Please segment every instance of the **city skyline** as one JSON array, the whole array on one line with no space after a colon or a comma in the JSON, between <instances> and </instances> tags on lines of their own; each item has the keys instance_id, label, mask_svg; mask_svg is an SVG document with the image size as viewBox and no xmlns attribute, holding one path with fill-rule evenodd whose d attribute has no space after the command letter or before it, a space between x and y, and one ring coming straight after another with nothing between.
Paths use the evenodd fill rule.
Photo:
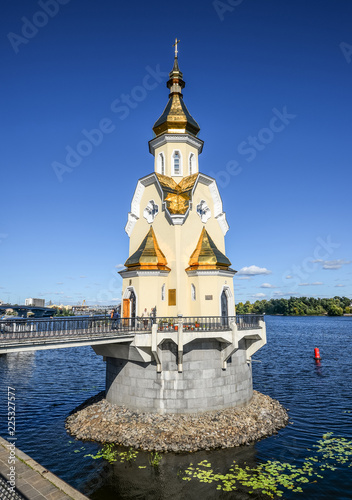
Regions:
<instances>
[{"instance_id":1,"label":"city skyline","mask_svg":"<svg viewBox=\"0 0 352 500\"><path fill-rule=\"evenodd\" d=\"M22 304L28 296L58 303L110 304L120 302L122 281L118 274L128 256L128 238L124 230L136 181L154 170L153 158L148 151L148 141L153 138L152 127L167 103L166 81L173 62L175 36L179 37L179 64L185 80L184 101L201 128L199 137L206 142L200 160L200 171L216 179L230 228L225 240L227 254L238 274L234 277L236 302L295 296L352 296L351 235L348 228L351 151L349 147L352 110L350 91L352 80L352 32L350 25L352 6L345 0L338 4L325 0L316 7L300 0L282 5L246 0L238 2L180 2L178 10L158 0L151 7L137 0L133 8L107 1L103 6L68 0L30 2L20 1L6 5L0 24L4 41L0 51L4 67L1 103L3 111L3 178L1 202L3 217L0 226L0 301ZM185 15L194 22L185 24Z\"/></svg>"}]
</instances>

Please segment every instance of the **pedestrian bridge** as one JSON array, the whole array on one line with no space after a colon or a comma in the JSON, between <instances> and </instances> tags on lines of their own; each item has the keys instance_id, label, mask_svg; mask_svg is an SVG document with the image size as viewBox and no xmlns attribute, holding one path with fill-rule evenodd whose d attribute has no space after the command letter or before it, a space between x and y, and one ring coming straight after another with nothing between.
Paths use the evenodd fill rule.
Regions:
<instances>
[{"instance_id":1,"label":"pedestrian bridge","mask_svg":"<svg viewBox=\"0 0 352 500\"><path fill-rule=\"evenodd\" d=\"M179 344L181 335L183 344L187 343L198 338L215 338L226 344L232 344L234 340L233 335L234 329L238 337L237 341L243 339L251 343L264 340L265 330L264 316L260 315L239 315L231 317L185 317L181 316L170 318L129 318L113 319L100 317L72 317L45 319L8 319L0 321L0 355L12 352L29 351L64 348L82 346L106 346L110 344L127 344L147 347L153 343L158 345L165 340L172 340Z\"/></svg>"}]
</instances>

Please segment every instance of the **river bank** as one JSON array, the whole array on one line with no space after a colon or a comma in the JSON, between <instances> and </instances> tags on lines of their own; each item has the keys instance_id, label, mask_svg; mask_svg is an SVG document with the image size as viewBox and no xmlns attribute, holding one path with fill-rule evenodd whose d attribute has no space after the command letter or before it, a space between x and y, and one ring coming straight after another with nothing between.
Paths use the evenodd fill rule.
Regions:
<instances>
[{"instance_id":1,"label":"river bank","mask_svg":"<svg viewBox=\"0 0 352 500\"><path fill-rule=\"evenodd\" d=\"M251 443L276 433L288 424L288 415L286 409L277 401L254 390L253 398L250 403L243 407L207 412L200 414L167 414L163 415L134 411L127 408L113 405L104 399L104 391L86 401L72 412L66 420L66 430L77 439L87 441L95 441L101 443L113 443L124 446L147 451L174 452L207 450L222 448L229 448Z\"/></svg>"}]
</instances>

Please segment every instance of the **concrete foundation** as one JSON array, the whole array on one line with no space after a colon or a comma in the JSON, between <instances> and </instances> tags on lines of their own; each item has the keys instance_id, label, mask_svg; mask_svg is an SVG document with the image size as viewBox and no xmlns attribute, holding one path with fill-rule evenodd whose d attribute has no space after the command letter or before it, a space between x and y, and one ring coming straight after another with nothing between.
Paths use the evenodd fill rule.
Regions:
<instances>
[{"instance_id":1,"label":"concrete foundation","mask_svg":"<svg viewBox=\"0 0 352 500\"><path fill-rule=\"evenodd\" d=\"M227 359L226 369L223 369L223 361L222 344L219 340L199 339L186 344L183 349L183 367L182 372L177 371L180 365L178 357L179 353L177 344L169 340L163 342L160 346L161 370L157 371L157 365L155 361L145 362L106 356L106 398L109 402L120 406L124 404L127 408L157 413L194 413L240 406L250 401L253 393L252 382L252 370L245 350L239 349Z\"/></svg>"}]
</instances>

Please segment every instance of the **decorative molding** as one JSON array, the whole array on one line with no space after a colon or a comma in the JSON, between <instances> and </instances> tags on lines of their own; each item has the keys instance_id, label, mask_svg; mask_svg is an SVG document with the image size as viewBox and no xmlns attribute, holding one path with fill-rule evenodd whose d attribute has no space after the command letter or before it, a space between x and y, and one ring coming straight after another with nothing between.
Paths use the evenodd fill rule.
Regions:
<instances>
[{"instance_id":1,"label":"decorative molding","mask_svg":"<svg viewBox=\"0 0 352 500\"><path fill-rule=\"evenodd\" d=\"M129 237L131 235L138 218L137 216L130 212L129 214L128 212L128 219L127 223L125 227L125 230Z\"/></svg>"},{"instance_id":2,"label":"decorative molding","mask_svg":"<svg viewBox=\"0 0 352 500\"><path fill-rule=\"evenodd\" d=\"M170 213L167 208L168 207L165 207L165 211L166 217L169 223L173 225L183 225L187 218L189 214L190 211L189 208L185 214L170 214Z\"/></svg>"},{"instance_id":3,"label":"decorative molding","mask_svg":"<svg viewBox=\"0 0 352 500\"><path fill-rule=\"evenodd\" d=\"M165 175L166 173L166 160L164 152L160 152L158 155L157 160L157 172L162 175Z\"/></svg>"},{"instance_id":4,"label":"decorative molding","mask_svg":"<svg viewBox=\"0 0 352 500\"><path fill-rule=\"evenodd\" d=\"M158 205L153 201L155 200L150 200L148 204L144 210L143 213L144 218L146 219L149 224L153 223L153 222L158 214L159 213L159 209Z\"/></svg>"},{"instance_id":5,"label":"decorative molding","mask_svg":"<svg viewBox=\"0 0 352 500\"><path fill-rule=\"evenodd\" d=\"M160 147L168 143L185 143L196 148L198 150L198 154L202 153L204 143L203 141L195 137L185 133L182 134L178 133L173 134L165 134L159 137L157 137L149 141L149 150L151 154L155 155L155 150Z\"/></svg>"},{"instance_id":6,"label":"decorative molding","mask_svg":"<svg viewBox=\"0 0 352 500\"><path fill-rule=\"evenodd\" d=\"M201 200L199 204L197 205L196 209L197 213L201 219L202 222L205 223L211 218L211 211L207 204L205 200Z\"/></svg>"},{"instance_id":7,"label":"decorative molding","mask_svg":"<svg viewBox=\"0 0 352 500\"><path fill-rule=\"evenodd\" d=\"M226 219L226 214L223 212L216 217L216 218L219 223L220 226L224 235L226 234L229 229L229 226Z\"/></svg>"},{"instance_id":8,"label":"decorative molding","mask_svg":"<svg viewBox=\"0 0 352 500\"><path fill-rule=\"evenodd\" d=\"M228 310L228 316L232 317L233 316L235 315L235 307L234 296L231 290L227 285L223 285L219 297L219 310L221 313L221 297L224 290L227 296Z\"/></svg>"},{"instance_id":9,"label":"decorative molding","mask_svg":"<svg viewBox=\"0 0 352 500\"><path fill-rule=\"evenodd\" d=\"M153 277L160 276L168 276L168 275L170 271L162 270L132 270L130 271L126 269L127 270L123 270L118 273L123 279L127 278L131 278L143 276L155 276Z\"/></svg>"},{"instance_id":10,"label":"decorative molding","mask_svg":"<svg viewBox=\"0 0 352 500\"><path fill-rule=\"evenodd\" d=\"M198 173L199 169L197 167L197 162L196 155L192 152L190 152L188 158L188 175L192 175L196 173Z\"/></svg>"},{"instance_id":11,"label":"decorative molding","mask_svg":"<svg viewBox=\"0 0 352 500\"><path fill-rule=\"evenodd\" d=\"M199 270L194 270L186 271L186 272L189 277L200 276L217 276L228 277L232 277L238 272L232 269L224 270L203 270L197 269Z\"/></svg>"},{"instance_id":12,"label":"decorative molding","mask_svg":"<svg viewBox=\"0 0 352 500\"><path fill-rule=\"evenodd\" d=\"M184 215L178 214L170 214L167 209L162 188L156 174L153 173L138 180L137 186L131 204L131 211L128 215L128 221L124 229L130 238L137 221L140 219L140 205L143 194L146 187L154 183L162 201L162 209L165 213L168 222L173 225L182 225L186 220L192 207L192 201L190 201L190 207ZM196 181L194 184L192 192L191 200L193 199L195 190L199 182L209 187L210 192L214 203L214 217L218 222L223 233L225 235L229 229L229 226L226 220L226 216L223 210L222 200L215 180L207 175L199 173ZM192 140L200 141L193 137ZM165 136L161 136L158 140L163 138ZM178 141L169 141L173 143Z\"/></svg>"},{"instance_id":13,"label":"decorative molding","mask_svg":"<svg viewBox=\"0 0 352 500\"><path fill-rule=\"evenodd\" d=\"M163 198L162 190L155 173L152 173L138 180L138 182L132 199L131 206L131 210L128 215L128 220L126 225L125 230L129 237L131 237L132 232L137 221L140 217L140 205L145 188L151 184L155 184L162 200Z\"/></svg>"},{"instance_id":14,"label":"decorative molding","mask_svg":"<svg viewBox=\"0 0 352 500\"><path fill-rule=\"evenodd\" d=\"M210 192L214 203L214 216L217 220L224 235L226 234L229 229L229 226L226 220L226 215L223 211L223 206L222 201L215 179L212 178L204 174L199 173L198 178L194 186L192 195L192 197L198 183L199 182L209 187Z\"/></svg>"}]
</instances>

